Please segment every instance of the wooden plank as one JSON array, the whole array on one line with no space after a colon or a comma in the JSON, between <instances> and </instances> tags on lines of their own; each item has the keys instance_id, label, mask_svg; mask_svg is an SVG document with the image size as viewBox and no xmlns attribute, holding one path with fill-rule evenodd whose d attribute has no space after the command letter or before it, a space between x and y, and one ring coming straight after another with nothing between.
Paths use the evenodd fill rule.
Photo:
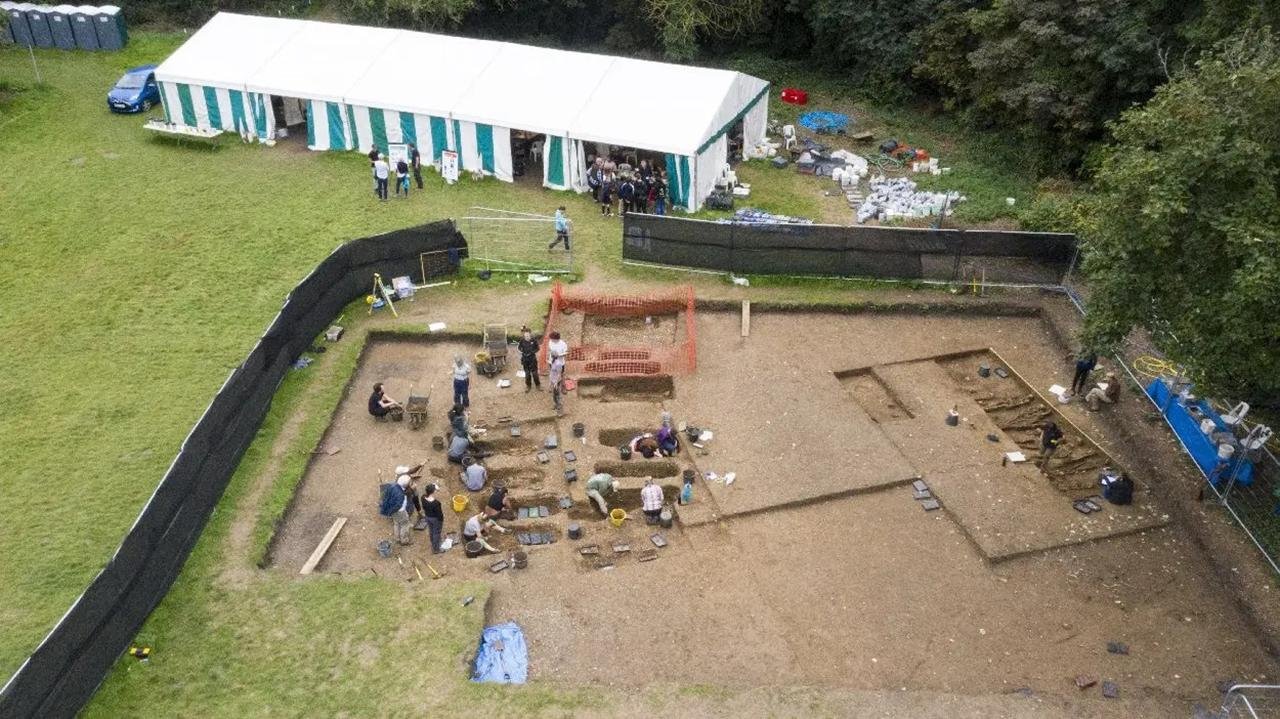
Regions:
<instances>
[{"instance_id":1,"label":"wooden plank","mask_svg":"<svg viewBox=\"0 0 1280 719\"><path fill-rule=\"evenodd\" d=\"M750 307L750 300L743 300L742 305L742 320L741 337L749 337L751 316Z\"/></svg>"},{"instance_id":2,"label":"wooden plank","mask_svg":"<svg viewBox=\"0 0 1280 719\"><path fill-rule=\"evenodd\" d=\"M332 544L335 540L347 521L347 517L339 517L335 521L301 569L299 574L306 575L312 573L315 568L322 559Z\"/></svg>"}]
</instances>

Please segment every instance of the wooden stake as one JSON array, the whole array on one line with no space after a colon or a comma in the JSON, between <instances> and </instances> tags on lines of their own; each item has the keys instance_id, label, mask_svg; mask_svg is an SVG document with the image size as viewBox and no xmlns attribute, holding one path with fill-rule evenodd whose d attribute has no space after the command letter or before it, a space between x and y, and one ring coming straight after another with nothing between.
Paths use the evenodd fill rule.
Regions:
<instances>
[{"instance_id":1,"label":"wooden stake","mask_svg":"<svg viewBox=\"0 0 1280 719\"><path fill-rule=\"evenodd\" d=\"M300 574L307 575L313 572L315 568L322 559L345 525L347 521L347 517L339 517L325 534L321 541L300 570Z\"/></svg>"},{"instance_id":2,"label":"wooden stake","mask_svg":"<svg viewBox=\"0 0 1280 719\"><path fill-rule=\"evenodd\" d=\"M742 300L742 316L741 337L749 337L751 316L751 304L749 300Z\"/></svg>"}]
</instances>

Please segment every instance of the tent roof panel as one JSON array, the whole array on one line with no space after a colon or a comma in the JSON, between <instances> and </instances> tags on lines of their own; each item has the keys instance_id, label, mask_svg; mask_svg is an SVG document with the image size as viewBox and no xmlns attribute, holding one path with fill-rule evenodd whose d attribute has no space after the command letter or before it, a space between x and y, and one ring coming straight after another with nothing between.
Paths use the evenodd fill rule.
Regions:
<instances>
[{"instance_id":1,"label":"tent roof panel","mask_svg":"<svg viewBox=\"0 0 1280 719\"><path fill-rule=\"evenodd\" d=\"M243 89L250 77L270 59L303 25L303 21L288 19L250 16L227 13L218 13L196 32L157 68L156 75L159 81L178 82Z\"/></svg>"},{"instance_id":2,"label":"tent roof panel","mask_svg":"<svg viewBox=\"0 0 1280 719\"><path fill-rule=\"evenodd\" d=\"M309 21L303 21L302 27L246 82L248 90L282 96L342 102L348 90L379 60L394 37L403 31ZM399 72L398 64L384 60L383 69L389 73Z\"/></svg>"},{"instance_id":3,"label":"tent roof panel","mask_svg":"<svg viewBox=\"0 0 1280 719\"><path fill-rule=\"evenodd\" d=\"M616 58L605 56L505 43L501 43L501 49L476 80L472 87L453 105L452 114L459 119L538 132L563 135L570 131L572 122Z\"/></svg>"},{"instance_id":4,"label":"tent roof panel","mask_svg":"<svg viewBox=\"0 0 1280 719\"><path fill-rule=\"evenodd\" d=\"M461 96L475 84L477 78L502 47L502 43L415 32L399 32L387 45L387 62L393 64L393 68L385 67L383 63L375 63L346 91L346 101L352 104L441 116L448 115ZM409 82L401 72L388 71L394 68L413 68L412 78Z\"/></svg>"}]
</instances>

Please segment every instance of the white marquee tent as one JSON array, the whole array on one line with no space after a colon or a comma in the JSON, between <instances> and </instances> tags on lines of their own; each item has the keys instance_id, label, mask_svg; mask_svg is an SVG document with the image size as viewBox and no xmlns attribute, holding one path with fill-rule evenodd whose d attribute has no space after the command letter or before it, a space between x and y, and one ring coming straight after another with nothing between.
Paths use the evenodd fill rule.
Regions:
<instances>
[{"instance_id":1,"label":"white marquee tent","mask_svg":"<svg viewBox=\"0 0 1280 719\"><path fill-rule=\"evenodd\" d=\"M601 144L665 154L672 205L696 210L712 189L728 156L728 135L741 120L743 146L748 152L765 138L767 82L735 72L415 32L286 19L219 13L160 65L156 72L167 119L177 125L225 130L267 141L277 134L273 97L305 112L308 145L315 150L387 149L388 143L413 142L434 162L447 150L458 152L461 168L512 181L511 131L545 134L543 183L551 188L585 190L585 159Z\"/></svg>"}]
</instances>

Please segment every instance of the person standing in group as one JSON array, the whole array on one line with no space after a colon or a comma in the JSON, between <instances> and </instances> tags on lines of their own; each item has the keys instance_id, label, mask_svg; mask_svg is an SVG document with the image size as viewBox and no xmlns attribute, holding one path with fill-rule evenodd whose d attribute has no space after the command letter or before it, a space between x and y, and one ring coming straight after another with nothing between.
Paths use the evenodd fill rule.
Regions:
<instances>
[{"instance_id":1,"label":"person standing in group","mask_svg":"<svg viewBox=\"0 0 1280 719\"><path fill-rule=\"evenodd\" d=\"M409 487L411 479L408 474L403 474L398 477L396 482L386 485L384 489L380 506L380 515L391 519L394 539L401 545L412 545L412 530L408 512L409 502L407 491Z\"/></svg>"},{"instance_id":2,"label":"person standing in group","mask_svg":"<svg viewBox=\"0 0 1280 719\"><path fill-rule=\"evenodd\" d=\"M374 181L373 188L376 197L380 197L378 187L376 168L376 164L379 154L377 148L373 147L367 154L370 162L371 172Z\"/></svg>"},{"instance_id":3,"label":"person standing in group","mask_svg":"<svg viewBox=\"0 0 1280 719\"><path fill-rule=\"evenodd\" d=\"M629 175L624 177L618 187L618 196L620 203L620 215L634 211L634 202L635 186Z\"/></svg>"},{"instance_id":4,"label":"person standing in group","mask_svg":"<svg viewBox=\"0 0 1280 719\"><path fill-rule=\"evenodd\" d=\"M385 156L379 155L378 159L373 162L373 170L375 181L376 194L379 199L383 201L388 200L388 191L389 167Z\"/></svg>"},{"instance_id":5,"label":"person standing in group","mask_svg":"<svg viewBox=\"0 0 1280 719\"><path fill-rule=\"evenodd\" d=\"M587 169L586 179L593 198L596 202L600 202L600 193L604 177L603 167L604 163L603 157L596 157L591 167Z\"/></svg>"},{"instance_id":6,"label":"person standing in group","mask_svg":"<svg viewBox=\"0 0 1280 719\"><path fill-rule=\"evenodd\" d=\"M1082 352L1082 355L1078 357L1075 363L1075 370L1071 387L1071 393L1074 395L1083 393L1088 385L1089 376L1096 366L1097 362L1097 355L1093 352Z\"/></svg>"},{"instance_id":7,"label":"person standing in group","mask_svg":"<svg viewBox=\"0 0 1280 719\"><path fill-rule=\"evenodd\" d=\"M602 179L598 194L598 198L602 216L613 216L613 180L611 175L605 174Z\"/></svg>"},{"instance_id":8,"label":"person standing in group","mask_svg":"<svg viewBox=\"0 0 1280 719\"><path fill-rule=\"evenodd\" d=\"M648 213L649 183L642 174L637 173L634 178L633 210L638 213Z\"/></svg>"},{"instance_id":9,"label":"person standing in group","mask_svg":"<svg viewBox=\"0 0 1280 719\"><path fill-rule=\"evenodd\" d=\"M554 409L558 416L563 413L563 386L565 362L563 357L550 358L549 380L550 388L552 395Z\"/></svg>"},{"instance_id":10,"label":"person standing in group","mask_svg":"<svg viewBox=\"0 0 1280 719\"><path fill-rule=\"evenodd\" d=\"M661 216L665 215L666 204L667 200L667 187L664 174L660 170L655 176L653 185L654 203L654 214Z\"/></svg>"},{"instance_id":11,"label":"person standing in group","mask_svg":"<svg viewBox=\"0 0 1280 719\"><path fill-rule=\"evenodd\" d=\"M424 493L421 502L422 517L429 533L431 547L433 555L441 553L442 532L444 515L441 504L435 496L438 488L436 484L428 484L424 489Z\"/></svg>"},{"instance_id":12,"label":"person standing in group","mask_svg":"<svg viewBox=\"0 0 1280 719\"><path fill-rule=\"evenodd\" d=\"M454 394L453 401L455 405L459 405L464 408L469 407L469 386L471 367L461 355L455 355L452 370L453 388Z\"/></svg>"},{"instance_id":13,"label":"person standing in group","mask_svg":"<svg viewBox=\"0 0 1280 719\"><path fill-rule=\"evenodd\" d=\"M549 244L548 249L554 249L558 243L563 242L566 251L570 250L569 221L566 215L566 210L565 206L561 206L555 211L554 220L555 239Z\"/></svg>"},{"instance_id":14,"label":"person standing in group","mask_svg":"<svg viewBox=\"0 0 1280 719\"><path fill-rule=\"evenodd\" d=\"M525 326L521 328L521 338L517 344L520 356L522 370L525 374L526 392L530 391L535 387L541 390L540 380L538 372L538 364L537 355L540 345L538 339L534 338L529 327Z\"/></svg>"},{"instance_id":15,"label":"person standing in group","mask_svg":"<svg viewBox=\"0 0 1280 719\"><path fill-rule=\"evenodd\" d=\"M421 170L421 154L415 143L409 143L409 155L411 168L416 185L419 190L423 190L424 186Z\"/></svg>"},{"instance_id":16,"label":"person standing in group","mask_svg":"<svg viewBox=\"0 0 1280 719\"><path fill-rule=\"evenodd\" d=\"M398 197L402 192L407 199L410 187L409 182L409 164L404 158L397 160L396 167L397 188L395 192Z\"/></svg>"}]
</instances>

